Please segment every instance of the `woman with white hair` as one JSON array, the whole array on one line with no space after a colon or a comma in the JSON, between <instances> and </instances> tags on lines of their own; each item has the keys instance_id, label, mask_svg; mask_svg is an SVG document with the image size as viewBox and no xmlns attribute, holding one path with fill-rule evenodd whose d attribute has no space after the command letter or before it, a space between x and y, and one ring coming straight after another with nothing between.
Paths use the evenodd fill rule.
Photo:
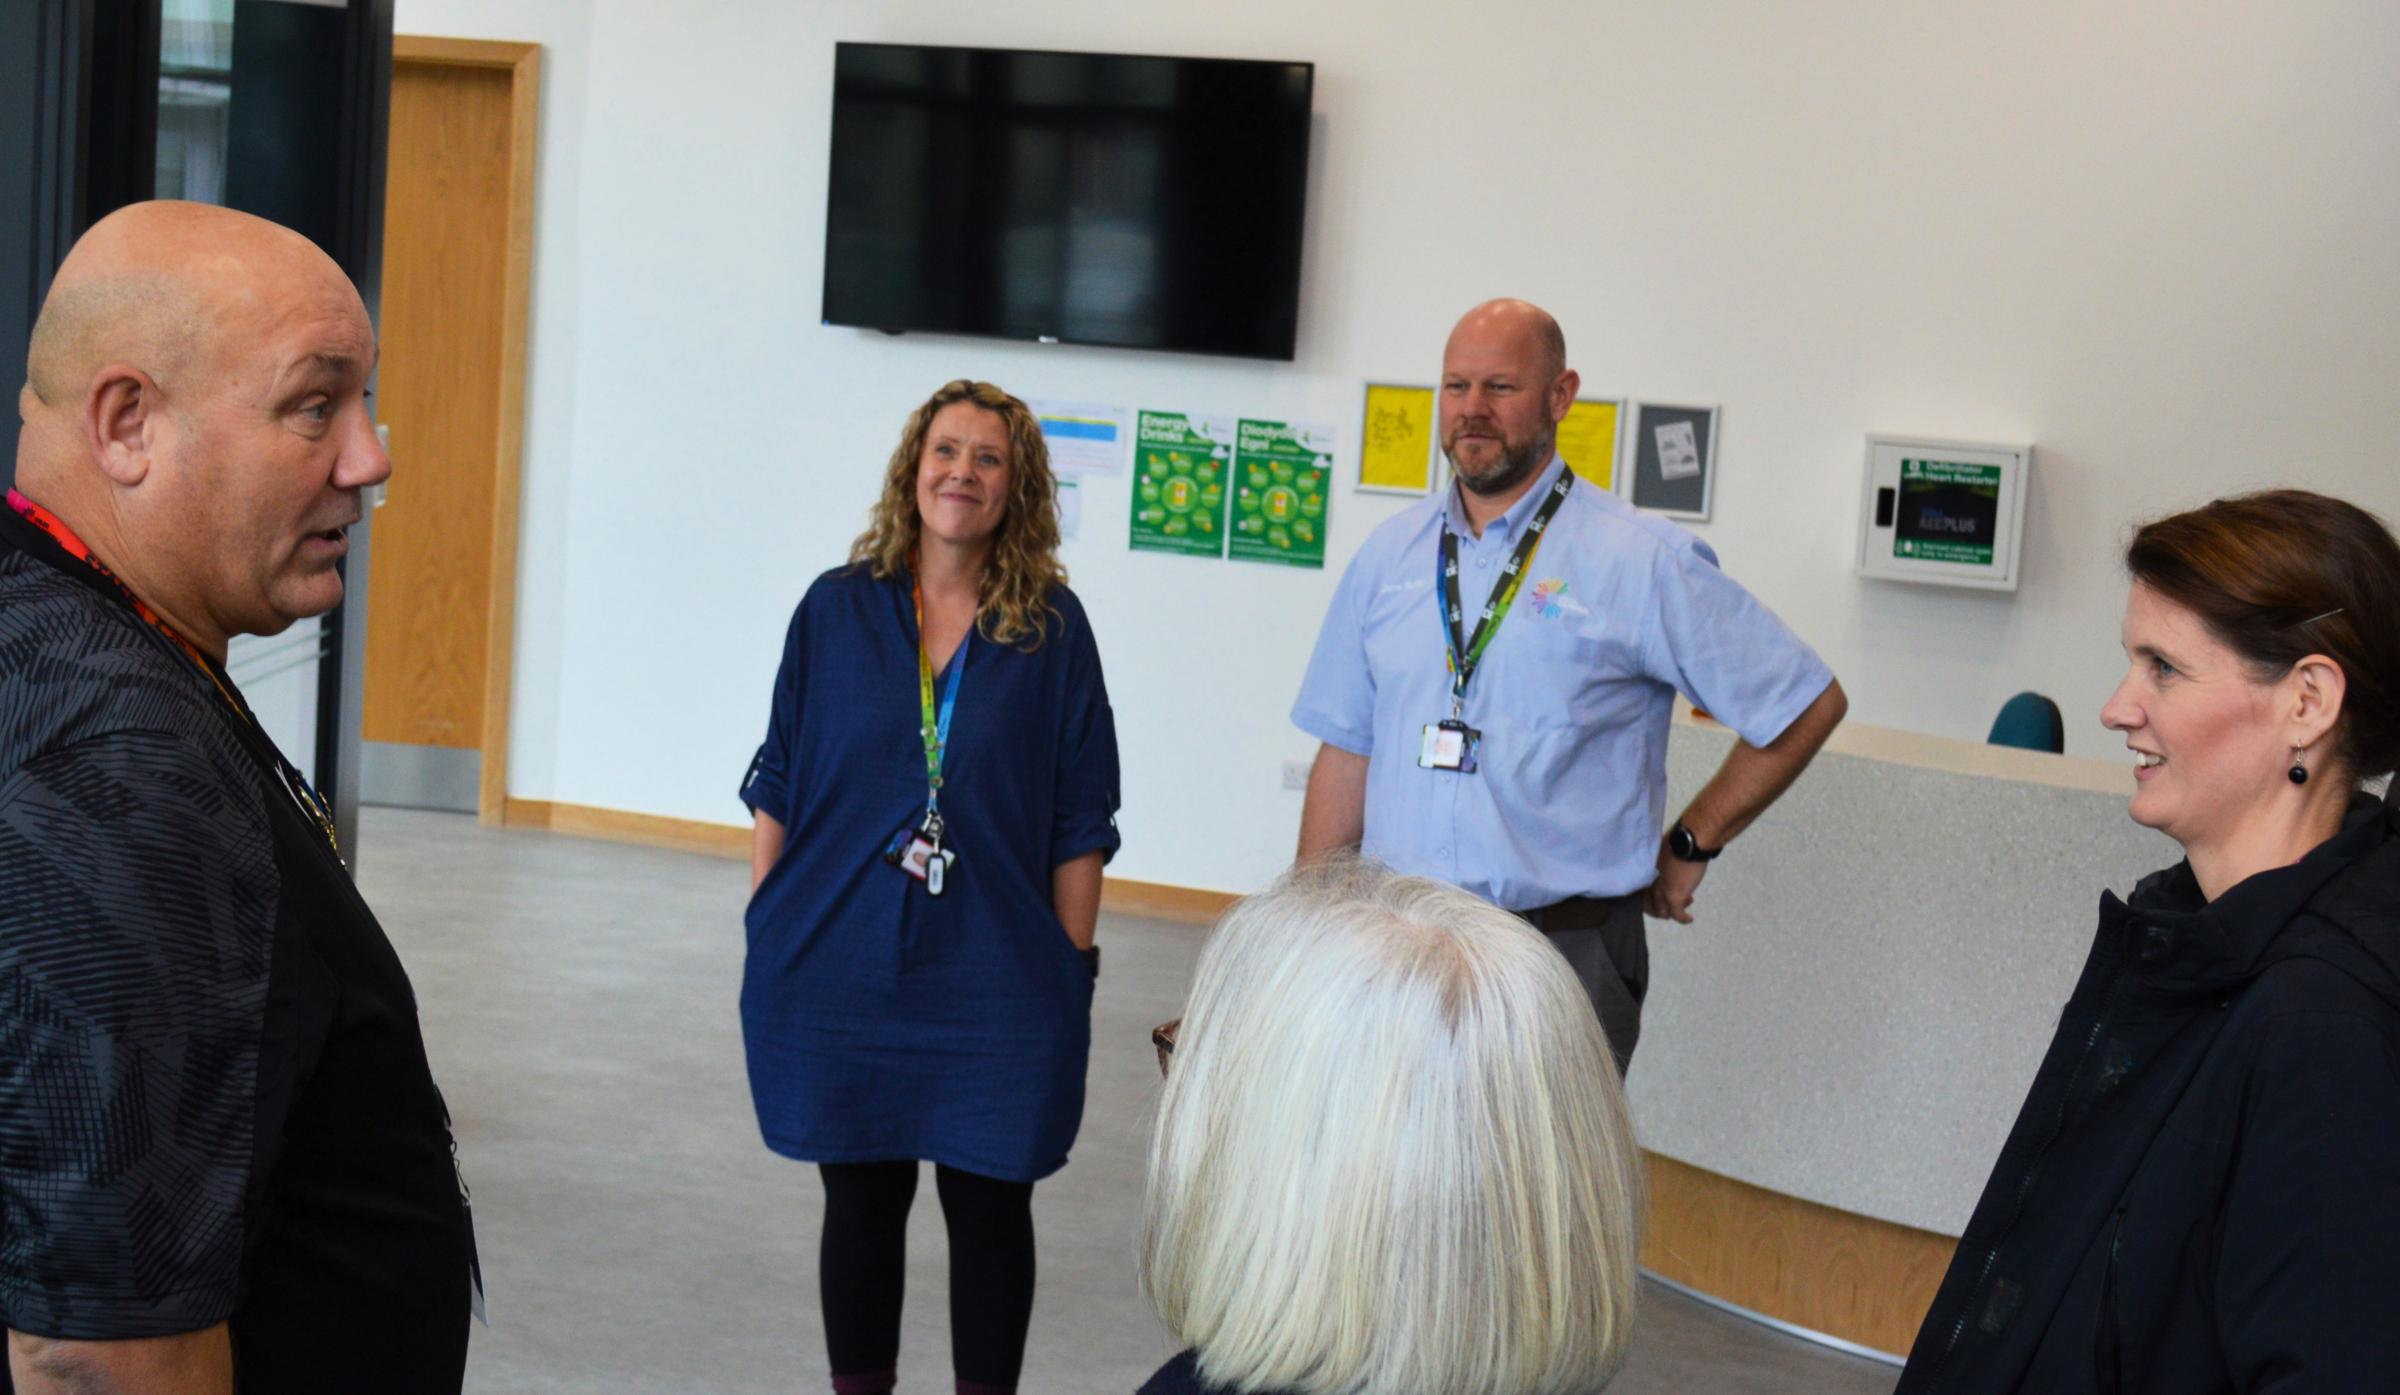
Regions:
<instances>
[{"instance_id":1,"label":"woman with white hair","mask_svg":"<svg viewBox=\"0 0 2400 1395\"><path fill-rule=\"evenodd\" d=\"M1643 1180L1617 1071L1592 1006L1566 961L1522 920L1452 887L1348 860L1301 868L1227 913L1204 951L1180 1029L1159 1043L1168 1078L1152 1141L1140 1273L1145 1290L1186 1350L1151 1378L1142 1395L1266 1395L1579 1395L1605 1387L1622 1357L1633 1310Z\"/></svg>"}]
</instances>

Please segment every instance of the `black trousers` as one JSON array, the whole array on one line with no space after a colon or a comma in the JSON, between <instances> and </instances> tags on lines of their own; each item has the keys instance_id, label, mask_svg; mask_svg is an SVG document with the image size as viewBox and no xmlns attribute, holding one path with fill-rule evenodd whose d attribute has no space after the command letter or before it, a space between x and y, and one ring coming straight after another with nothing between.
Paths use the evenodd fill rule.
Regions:
<instances>
[{"instance_id":1,"label":"black trousers","mask_svg":"<svg viewBox=\"0 0 2400 1395\"><path fill-rule=\"evenodd\" d=\"M1563 953L1591 998L1621 1073L1627 1069L1639 1037L1641 1012L1649 977L1649 959L1640 892L1620 897L1602 898L1579 897L1519 913Z\"/></svg>"},{"instance_id":2,"label":"black trousers","mask_svg":"<svg viewBox=\"0 0 2400 1395\"><path fill-rule=\"evenodd\" d=\"M819 1164L827 1195L820 1255L820 1289L832 1372L837 1379L892 1371L896 1367L905 1276L906 1223L918 1183L918 1161ZM960 1380L1000 1388L1014 1387L1021 1369L1036 1279L1030 1183L1002 1181L938 1165L935 1178L949 1239L949 1283L954 1373Z\"/></svg>"}]
</instances>

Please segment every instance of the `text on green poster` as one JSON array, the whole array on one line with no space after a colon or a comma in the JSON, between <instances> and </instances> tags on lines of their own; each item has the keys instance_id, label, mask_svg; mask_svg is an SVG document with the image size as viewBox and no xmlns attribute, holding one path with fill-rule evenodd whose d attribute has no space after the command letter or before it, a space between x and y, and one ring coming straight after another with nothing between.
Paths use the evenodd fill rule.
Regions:
<instances>
[{"instance_id":1,"label":"text on green poster","mask_svg":"<svg viewBox=\"0 0 2400 1395\"><path fill-rule=\"evenodd\" d=\"M1231 466L1230 431L1224 424L1179 413L1143 411L1138 416L1135 441L1130 534L1131 549L1222 557L1225 547L1227 497L1226 478Z\"/></svg>"},{"instance_id":2,"label":"text on green poster","mask_svg":"<svg viewBox=\"0 0 2400 1395\"><path fill-rule=\"evenodd\" d=\"M1313 568L1324 567L1331 478L1330 432L1289 423L1244 419L1239 423L1233 465L1233 502L1228 551L1231 558Z\"/></svg>"}]
</instances>

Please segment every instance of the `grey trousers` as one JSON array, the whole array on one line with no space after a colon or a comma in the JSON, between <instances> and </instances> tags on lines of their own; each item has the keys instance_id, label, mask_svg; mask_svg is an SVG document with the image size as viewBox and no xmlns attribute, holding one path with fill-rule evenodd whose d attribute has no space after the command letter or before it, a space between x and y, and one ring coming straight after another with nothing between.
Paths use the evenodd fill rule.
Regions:
<instances>
[{"instance_id":1,"label":"grey trousers","mask_svg":"<svg viewBox=\"0 0 2400 1395\"><path fill-rule=\"evenodd\" d=\"M1628 1068L1639 1037L1641 1010L1649 979L1649 960L1641 892L1613 898L1576 898L1520 913L1565 956L1593 1003L1621 1074Z\"/></svg>"}]
</instances>

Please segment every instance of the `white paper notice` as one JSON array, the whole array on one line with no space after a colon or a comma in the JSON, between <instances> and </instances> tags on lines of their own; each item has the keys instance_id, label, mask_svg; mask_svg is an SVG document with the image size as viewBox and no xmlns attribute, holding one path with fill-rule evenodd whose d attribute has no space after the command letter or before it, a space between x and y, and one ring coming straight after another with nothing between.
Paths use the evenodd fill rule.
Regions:
<instances>
[{"instance_id":1,"label":"white paper notice","mask_svg":"<svg viewBox=\"0 0 2400 1395\"><path fill-rule=\"evenodd\" d=\"M1677 480L1697 477L1701 472L1701 462L1697 446L1694 423L1688 420L1661 424L1654 431L1661 480Z\"/></svg>"},{"instance_id":2,"label":"white paper notice","mask_svg":"<svg viewBox=\"0 0 2400 1395\"><path fill-rule=\"evenodd\" d=\"M1061 541L1072 540L1079 537L1083 497L1080 485L1072 479L1062 479L1057 482L1057 505Z\"/></svg>"},{"instance_id":3,"label":"white paper notice","mask_svg":"<svg viewBox=\"0 0 2400 1395\"><path fill-rule=\"evenodd\" d=\"M1120 407L1087 403L1036 401L1029 404L1039 419L1054 473L1064 476L1085 473L1113 473L1124 469L1128 436L1126 410Z\"/></svg>"}]
</instances>

